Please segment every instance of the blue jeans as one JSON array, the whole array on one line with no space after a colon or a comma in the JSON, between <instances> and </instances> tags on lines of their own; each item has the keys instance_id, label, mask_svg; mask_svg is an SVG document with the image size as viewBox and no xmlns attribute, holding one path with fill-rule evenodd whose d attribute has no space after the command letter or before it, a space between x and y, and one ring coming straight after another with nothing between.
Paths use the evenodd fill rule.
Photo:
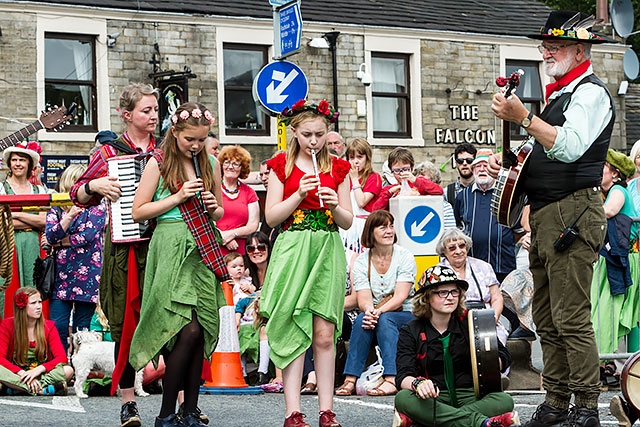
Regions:
<instances>
[{"instance_id":1,"label":"blue jeans","mask_svg":"<svg viewBox=\"0 0 640 427\"><path fill-rule=\"evenodd\" d=\"M70 318L71 310L74 309L73 324L73 332L83 329L89 329L92 317L95 311L96 303L86 302L61 300L55 299L49 300L50 316L55 323L56 328L58 331L66 353L68 349L68 342Z\"/></svg>"},{"instance_id":2,"label":"blue jeans","mask_svg":"<svg viewBox=\"0 0 640 427\"><path fill-rule=\"evenodd\" d=\"M375 337L379 346L382 359L382 364L384 368L384 376L396 376L396 357L399 329L414 318L413 314L408 311L402 311L400 312L386 312L380 315L376 328L372 330L362 328L364 313L360 313L355 320L350 338L348 354L345 366L344 374L359 377L363 372L368 354Z\"/></svg>"}]
</instances>

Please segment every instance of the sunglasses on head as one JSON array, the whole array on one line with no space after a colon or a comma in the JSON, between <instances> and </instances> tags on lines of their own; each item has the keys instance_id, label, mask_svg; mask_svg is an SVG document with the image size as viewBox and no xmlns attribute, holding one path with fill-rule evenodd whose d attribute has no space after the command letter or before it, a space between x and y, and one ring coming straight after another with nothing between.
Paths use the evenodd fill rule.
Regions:
<instances>
[{"instance_id":1,"label":"sunglasses on head","mask_svg":"<svg viewBox=\"0 0 640 427\"><path fill-rule=\"evenodd\" d=\"M247 252L255 252L256 250L259 252L265 252L267 248L267 245L262 243L261 244L255 245L248 245L246 246Z\"/></svg>"},{"instance_id":2,"label":"sunglasses on head","mask_svg":"<svg viewBox=\"0 0 640 427\"><path fill-rule=\"evenodd\" d=\"M474 159L472 158L456 158L456 162L457 164L461 164L465 163L469 165L473 162Z\"/></svg>"}]
</instances>

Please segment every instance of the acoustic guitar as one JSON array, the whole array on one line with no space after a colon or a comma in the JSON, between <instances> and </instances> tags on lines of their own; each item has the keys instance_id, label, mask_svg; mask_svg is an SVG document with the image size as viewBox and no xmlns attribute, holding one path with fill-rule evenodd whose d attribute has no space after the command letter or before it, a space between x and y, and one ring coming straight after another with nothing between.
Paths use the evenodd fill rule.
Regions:
<instances>
[{"instance_id":1,"label":"acoustic guitar","mask_svg":"<svg viewBox=\"0 0 640 427\"><path fill-rule=\"evenodd\" d=\"M27 137L41 129L56 130L56 131L68 124L74 113L77 106L77 103L72 103L69 107L63 106L50 108L46 111L43 111L38 120L4 138L0 139L0 152L11 146L14 146Z\"/></svg>"},{"instance_id":2,"label":"acoustic guitar","mask_svg":"<svg viewBox=\"0 0 640 427\"><path fill-rule=\"evenodd\" d=\"M534 139L530 137L514 150L510 148L510 124L506 119L503 123L502 154L502 166L495 183L491 203L491 209L499 224L509 227L515 226L521 217L523 209L528 202L521 185L521 174L533 148ZM508 78L500 77L496 78L496 84L501 87L506 87L504 95L507 98L520 83L520 77L525 73L519 69Z\"/></svg>"}]
</instances>

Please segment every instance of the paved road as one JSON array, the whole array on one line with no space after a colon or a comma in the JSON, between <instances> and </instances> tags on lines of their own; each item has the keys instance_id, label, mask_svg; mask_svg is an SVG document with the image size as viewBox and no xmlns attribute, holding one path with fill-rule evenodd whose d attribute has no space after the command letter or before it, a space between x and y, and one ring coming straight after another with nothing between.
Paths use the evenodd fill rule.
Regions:
<instances>
[{"instance_id":1,"label":"paved road","mask_svg":"<svg viewBox=\"0 0 640 427\"><path fill-rule=\"evenodd\" d=\"M5 427L56 426L119 427L118 412L120 407L119 398L95 397L80 399L74 396L56 397L10 397L2 396L0 400L0 426ZM212 419L212 426L238 427L257 426L281 427L283 421L284 403L282 394L232 396L228 395L201 395L200 406ZM391 427L393 414L393 397L349 397L335 399L335 411L344 427ZM538 392L524 392L512 391L517 410L523 421L529 419L538 404L542 402L544 396ZM138 399L144 427L152 426L160 406L161 395L154 395ZM599 406L602 426L615 427L618 423L609 413L608 404L614 392L606 392L601 394ZM312 426L317 425L317 398L313 396L303 396L302 402L303 412L309 415L308 420Z\"/></svg>"}]
</instances>

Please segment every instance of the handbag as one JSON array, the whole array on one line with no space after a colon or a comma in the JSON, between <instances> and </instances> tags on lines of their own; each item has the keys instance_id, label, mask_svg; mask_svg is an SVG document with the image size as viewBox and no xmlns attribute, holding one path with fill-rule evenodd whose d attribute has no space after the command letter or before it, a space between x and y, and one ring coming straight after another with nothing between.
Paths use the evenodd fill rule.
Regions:
<instances>
[{"instance_id":1,"label":"handbag","mask_svg":"<svg viewBox=\"0 0 640 427\"><path fill-rule=\"evenodd\" d=\"M43 300L47 300L51 298L55 286L56 274L55 267L56 261L55 252L53 249L49 248L47 256L43 258L36 258L34 266L33 277L33 282L40 293Z\"/></svg>"}]
</instances>

